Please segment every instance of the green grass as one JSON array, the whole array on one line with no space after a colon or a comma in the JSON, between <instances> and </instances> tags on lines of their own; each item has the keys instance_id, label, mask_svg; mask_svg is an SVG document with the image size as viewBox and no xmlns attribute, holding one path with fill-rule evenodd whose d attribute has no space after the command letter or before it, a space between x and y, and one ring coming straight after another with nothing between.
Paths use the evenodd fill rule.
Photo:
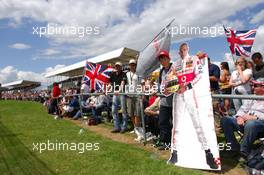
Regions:
<instances>
[{"instance_id":1,"label":"green grass","mask_svg":"<svg viewBox=\"0 0 264 175\"><path fill-rule=\"evenodd\" d=\"M151 153L131 145L119 143L102 137L100 135L87 131L82 134L79 134L80 127L69 121L63 120L54 120L44 109L40 104L31 102L0 101L0 174L13 174L17 175L24 174L30 174L35 175L42 174L46 175L51 174L96 174L100 175L107 174L119 174L123 175L128 174L152 175L159 174L200 174L203 172L193 170L175 167L167 165L165 161L158 158ZM85 151L82 155L76 151L45 151L41 153L35 149L33 152L33 143L47 143L48 140L52 142L73 143L99 143L100 150L96 151Z\"/></svg>"}]
</instances>

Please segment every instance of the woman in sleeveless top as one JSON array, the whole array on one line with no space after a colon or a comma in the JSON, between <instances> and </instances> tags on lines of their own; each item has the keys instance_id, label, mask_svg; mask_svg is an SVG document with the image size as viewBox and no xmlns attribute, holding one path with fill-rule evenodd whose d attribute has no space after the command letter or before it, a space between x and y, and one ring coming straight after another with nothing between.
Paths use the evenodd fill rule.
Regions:
<instances>
[{"instance_id":1,"label":"woman in sleeveless top","mask_svg":"<svg viewBox=\"0 0 264 175\"><path fill-rule=\"evenodd\" d=\"M221 72L219 83L221 92L223 94L231 94L232 90L230 84L229 86L230 76L229 66L227 62L221 62L220 66ZM224 111L227 112L229 111L230 107L230 100L228 99L224 99Z\"/></svg>"}]
</instances>

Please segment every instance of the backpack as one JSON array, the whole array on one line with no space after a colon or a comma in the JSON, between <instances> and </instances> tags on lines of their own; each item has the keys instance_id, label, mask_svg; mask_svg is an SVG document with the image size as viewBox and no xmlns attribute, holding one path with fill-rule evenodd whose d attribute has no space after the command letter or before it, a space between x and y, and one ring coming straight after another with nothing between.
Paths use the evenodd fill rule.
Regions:
<instances>
[{"instance_id":1,"label":"backpack","mask_svg":"<svg viewBox=\"0 0 264 175\"><path fill-rule=\"evenodd\" d=\"M248 157L247 166L252 169L259 170L264 170L264 154L263 156L264 150L264 145L262 145L257 149L252 151Z\"/></svg>"},{"instance_id":2,"label":"backpack","mask_svg":"<svg viewBox=\"0 0 264 175\"><path fill-rule=\"evenodd\" d=\"M88 118L88 124L89 126L93 125L97 125L97 123L95 119L94 118L90 118L89 120Z\"/></svg>"}]
</instances>

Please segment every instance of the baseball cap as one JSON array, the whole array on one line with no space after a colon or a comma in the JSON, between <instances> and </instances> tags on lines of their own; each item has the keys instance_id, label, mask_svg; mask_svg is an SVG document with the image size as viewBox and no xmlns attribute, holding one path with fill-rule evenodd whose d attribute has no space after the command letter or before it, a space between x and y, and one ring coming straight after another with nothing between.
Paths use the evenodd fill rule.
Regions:
<instances>
[{"instance_id":1,"label":"baseball cap","mask_svg":"<svg viewBox=\"0 0 264 175\"><path fill-rule=\"evenodd\" d=\"M129 62L129 64L136 64L136 60L135 59L131 59Z\"/></svg>"},{"instance_id":2,"label":"baseball cap","mask_svg":"<svg viewBox=\"0 0 264 175\"><path fill-rule=\"evenodd\" d=\"M120 62L116 62L115 65L123 66L122 65L122 63Z\"/></svg>"},{"instance_id":3,"label":"baseball cap","mask_svg":"<svg viewBox=\"0 0 264 175\"><path fill-rule=\"evenodd\" d=\"M164 56L170 59L169 52L165 50L161 50L163 51L160 51L157 58L159 59L161 56Z\"/></svg>"},{"instance_id":4,"label":"baseball cap","mask_svg":"<svg viewBox=\"0 0 264 175\"><path fill-rule=\"evenodd\" d=\"M252 80L252 82L253 84L264 85L264 77L262 77L255 80Z\"/></svg>"}]
</instances>

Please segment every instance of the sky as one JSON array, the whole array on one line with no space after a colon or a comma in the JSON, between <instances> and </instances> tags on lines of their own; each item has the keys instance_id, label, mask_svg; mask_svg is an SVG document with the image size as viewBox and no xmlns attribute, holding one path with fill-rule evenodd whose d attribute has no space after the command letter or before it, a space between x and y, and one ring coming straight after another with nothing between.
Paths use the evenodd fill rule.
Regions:
<instances>
[{"instance_id":1,"label":"sky","mask_svg":"<svg viewBox=\"0 0 264 175\"><path fill-rule=\"evenodd\" d=\"M230 51L224 34L220 32L214 33L215 28L221 32L223 25L239 30L257 29L257 33L253 48L253 52L258 51L264 53L264 0L200 0L198 1L186 0L79 0L0 0L0 83L4 84L13 81L22 79L46 82L44 75L48 72L122 47L126 47L140 51L153 39L155 35L173 19L175 19L172 25L173 32L170 56L175 60L178 56L178 48L180 43L187 42L190 46L190 51L193 55L199 51L205 51L210 57L212 61L220 62L230 58ZM184 29L196 27L201 31L204 29L211 29L210 35L200 32L184 32Z\"/></svg>"}]
</instances>

